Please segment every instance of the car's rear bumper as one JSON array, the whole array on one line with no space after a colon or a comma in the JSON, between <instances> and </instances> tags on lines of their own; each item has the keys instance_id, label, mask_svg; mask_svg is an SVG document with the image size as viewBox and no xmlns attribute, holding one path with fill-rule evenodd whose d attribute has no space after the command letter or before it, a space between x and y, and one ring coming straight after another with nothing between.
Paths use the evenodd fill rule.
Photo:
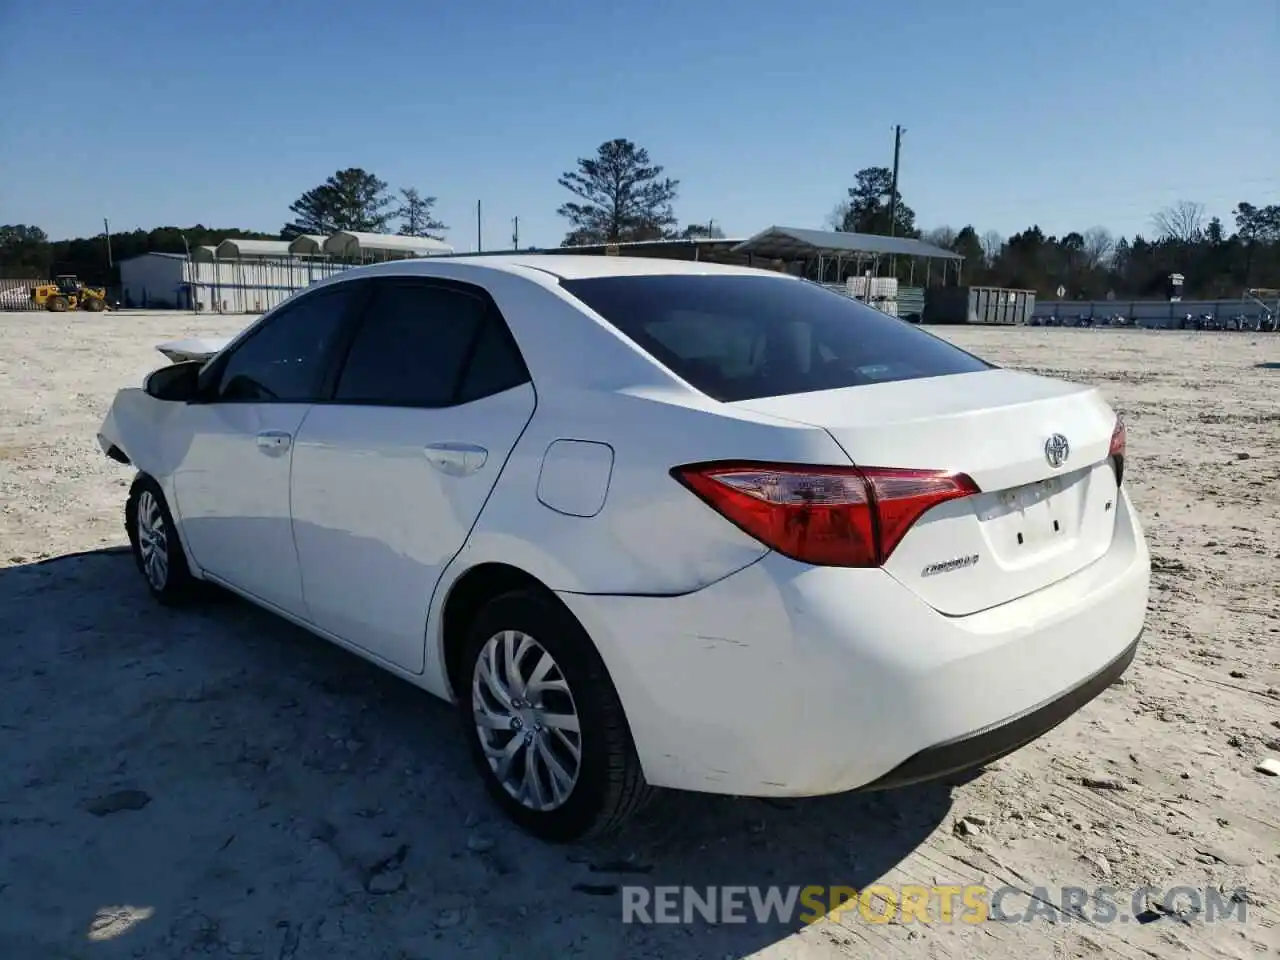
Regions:
<instances>
[{"instance_id":1,"label":"car's rear bumper","mask_svg":"<svg viewBox=\"0 0 1280 960\"><path fill-rule=\"evenodd\" d=\"M559 595L593 636L620 694L647 779L654 785L737 795L803 796L909 783L988 761L1043 734L1095 696L1128 665L1144 622L1149 580L1149 558L1140 526L1126 495L1120 499L1115 540L1105 557L1066 579L1018 600L965 617L941 616L883 571L809 567L774 554L705 589L680 597Z\"/></svg>"},{"instance_id":2,"label":"car's rear bumper","mask_svg":"<svg viewBox=\"0 0 1280 960\"><path fill-rule=\"evenodd\" d=\"M895 788L936 779L985 765L1011 753L1053 729L1096 697L1122 675L1132 662L1140 641L1136 638L1121 654L1097 672L1059 696L988 728L935 744L915 754L888 772L860 789L870 791Z\"/></svg>"}]
</instances>

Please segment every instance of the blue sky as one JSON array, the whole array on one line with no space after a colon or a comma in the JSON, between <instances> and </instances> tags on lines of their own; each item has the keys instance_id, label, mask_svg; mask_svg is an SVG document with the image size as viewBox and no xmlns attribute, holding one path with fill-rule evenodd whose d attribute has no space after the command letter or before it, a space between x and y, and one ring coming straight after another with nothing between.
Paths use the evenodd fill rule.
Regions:
<instances>
[{"instance_id":1,"label":"blue sky","mask_svg":"<svg viewBox=\"0 0 1280 960\"><path fill-rule=\"evenodd\" d=\"M682 223L714 221L730 236L746 235L769 224L822 227L859 168L892 162L892 125L905 125L900 188L922 227L973 224L1008 235L1034 222L1053 234L1100 224L1126 234L1149 232L1152 212L1178 199L1198 200L1227 221L1235 201L1280 202L1280 76L1277 72L1280 9L1275 0L1021 0L779 3L775 0L593 3L576 0L437 2L294 0L133 0L59 5L0 0L0 222L35 222L56 238L94 233L109 216L113 230L197 223L275 231L287 220L290 201L340 167L364 166L395 186L413 185L434 196L456 249L474 249L476 200L483 200L484 247L509 246L512 216L520 216L521 244L558 244L567 227L554 211L568 197L556 178L607 138L629 137L681 182L676 212Z\"/></svg>"}]
</instances>

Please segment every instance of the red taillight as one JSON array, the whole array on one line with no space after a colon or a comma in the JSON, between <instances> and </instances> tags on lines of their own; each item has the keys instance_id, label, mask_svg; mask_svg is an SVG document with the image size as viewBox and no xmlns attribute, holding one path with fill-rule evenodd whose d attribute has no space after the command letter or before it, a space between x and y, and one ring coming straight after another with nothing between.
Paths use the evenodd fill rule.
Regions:
<instances>
[{"instance_id":1,"label":"red taillight","mask_svg":"<svg viewBox=\"0 0 1280 960\"><path fill-rule=\"evenodd\" d=\"M1113 460L1118 484L1122 481L1126 446L1126 431L1122 418L1118 417L1110 442L1109 455Z\"/></svg>"},{"instance_id":2,"label":"red taillight","mask_svg":"<svg viewBox=\"0 0 1280 960\"><path fill-rule=\"evenodd\" d=\"M828 467L744 462L720 462L677 467L671 474L728 520L770 548L789 557L815 565L867 567L882 565L919 516L937 504L979 492L973 481L965 475L940 471L881 468Z\"/></svg>"}]
</instances>

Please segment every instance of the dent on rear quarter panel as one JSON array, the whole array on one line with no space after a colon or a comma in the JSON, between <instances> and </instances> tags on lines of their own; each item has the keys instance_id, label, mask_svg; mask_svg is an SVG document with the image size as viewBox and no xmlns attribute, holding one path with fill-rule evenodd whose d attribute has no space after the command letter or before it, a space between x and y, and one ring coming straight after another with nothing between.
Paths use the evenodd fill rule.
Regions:
<instances>
[{"instance_id":1,"label":"dent on rear quarter panel","mask_svg":"<svg viewBox=\"0 0 1280 960\"><path fill-rule=\"evenodd\" d=\"M101 438L120 449L138 469L158 479L168 478L180 463L189 444L189 436L180 429L178 419L187 406L182 403L157 400L139 388L126 388L118 392L100 431Z\"/></svg>"}]
</instances>

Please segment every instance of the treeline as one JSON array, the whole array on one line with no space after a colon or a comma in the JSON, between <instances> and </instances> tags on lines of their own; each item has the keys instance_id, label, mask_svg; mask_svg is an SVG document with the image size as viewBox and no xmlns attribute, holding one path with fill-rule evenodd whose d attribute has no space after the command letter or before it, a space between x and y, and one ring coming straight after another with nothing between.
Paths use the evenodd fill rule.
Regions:
<instances>
[{"instance_id":1,"label":"treeline","mask_svg":"<svg viewBox=\"0 0 1280 960\"><path fill-rule=\"evenodd\" d=\"M1280 288L1280 203L1261 206L1242 201L1234 207L1232 229L1216 217L1207 217L1204 204L1183 201L1153 213L1151 236L1118 237L1100 225L1058 236L1046 235L1037 224L1006 238L994 231L981 232L971 224L958 229L946 226L924 231L917 228L915 212L904 202L900 190L893 204L892 171L884 166L859 170L847 198L833 211L828 224L835 230L919 238L964 256L963 279L966 284L1035 290L1040 297L1053 297L1060 286L1068 299L1102 299L1113 293L1119 300L1165 296L1170 274L1184 275L1184 298L1232 298L1251 288ZM899 274L905 278L908 268L899 261Z\"/></svg>"},{"instance_id":2,"label":"treeline","mask_svg":"<svg viewBox=\"0 0 1280 960\"><path fill-rule=\"evenodd\" d=\"M1184 275L1183 297L1187 299L1228 299L1254 288L1280 288L1280 205L1257 206L1241 201L1234 210L1234 230L1229 231L1218 217L1203 220L1203 207L1188 202L1156 215L1154 237L1114 237L1100 226L1059 236L1048 236L1036 225L1003 240L995 235L979 235L971 225L956 231L946 227L928 232L924 238L964 255L964 283L1036 290L1040 297L1054 297L1061 286L1067 299L1140 299L1165 296L1171 273ZM1183 232L1160 228L1160 223L1186 216L1194 227Z\"/></svg>"},{"instance_id":3,"label":"treeline","mask_svg":"<svg viewBox=\"0 0 1280 960\"><path fill-rule=\"evenodd\" d=\"M1064 287L1069 299L1158 297L1165 294L1170 273L1184 275L1184 297L1226 298L1251 288L1280 288L1280 204L1237 203L1229 226L1194 202L1182 202L1153 214L1151 236L1117 237L1102 226L1051 237L1034 225L1007 238L975 227L921 229L885 166L858 170L844 200L834 210L827 225L834 230L920 238L963 255L965 284L1033 289L1043 298ZM289 205L292 216L276 234L230 229L165 227L110 235L110 254L115 262L150 251L177 253L230 238L291 239L301 234L328 234L344 230L442 238L448 227L434 216L435 198L412 186L391 191L387 182L359 167L338 171ZM675 213L680 181L667 176L646 150L625 138L608 140L557 179L571 197L556 210L569 226L561 246L682 238L723 237L714 221L680 226ZM0 226L0 276L26 278L71 273L92 284L115 285L119 275L108 266L107 236L50 242L39 226ZM910 266L900 257L896 268L905 280Z\"/></svg>"},{"instance_id":4,"label":"treeline","mask_svg":"<svg viewBox=\"0 0 1280 960\"><path fill-rule=\"evenodd\" d=\"M222 229L197 225L190 227L160 227L148 231L140 230L66 240L50 241L40 227L19 224L0 226L0 278L45 279L61 274L74 274L91 286L114 286L118 281L118 271L108 266L108 253L113 263L150 252L186 253L188 246L214 245L225 239L278 239L278 235L232 228Z\"/></svg>"}]
</instances>

